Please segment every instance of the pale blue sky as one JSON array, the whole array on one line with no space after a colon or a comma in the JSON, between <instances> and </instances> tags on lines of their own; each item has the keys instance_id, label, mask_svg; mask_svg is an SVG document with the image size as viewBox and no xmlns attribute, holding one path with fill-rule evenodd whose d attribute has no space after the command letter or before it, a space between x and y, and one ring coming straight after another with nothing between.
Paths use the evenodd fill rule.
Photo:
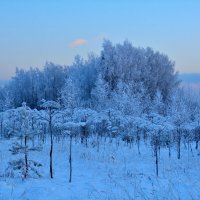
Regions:
<instances>
[{"instance_id":1,"label":"pale blue sky","mask_svg":"<svg viewBox=\"0 0 200 200\"><path fill-rule=\"evenodd\" d=\"M200 1L196 0L97 0L0 0L0 79L7 79L14 74L16 66L24 68L32 67L42 67L46 61L51 61L59 64L66 65L71 64L76 53L84 57L93 50L97 55L100 51L103 38L107 38L114 42L123 42L126 38L136 46L144 47L149 46L166 54L176 62L176 69L183 73L194 72L192 73L200 72Z\"/></svg>"}]
</instances>

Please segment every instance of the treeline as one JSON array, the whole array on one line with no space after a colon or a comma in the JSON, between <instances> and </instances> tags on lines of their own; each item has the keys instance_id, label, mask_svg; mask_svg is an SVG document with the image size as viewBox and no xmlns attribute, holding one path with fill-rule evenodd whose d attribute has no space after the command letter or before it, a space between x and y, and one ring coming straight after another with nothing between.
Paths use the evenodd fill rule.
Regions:
<instances>
[{"instance_id":1,"label":"treeline","mask_svg":"<svg viewBox=\"0 0 200 200\"><path fill-rule=\"evenodd\" d=\"M21 106L22 102L26 102L32 108L38 108L38 104L41 99L56 100L60 98L60 92L65 80L66 68L52 63L46 63L43 70L39 70L38 68L31 68L26 71L22 69L17 68L15 76L11 79L9 83L1 91L1 101L6 102L1 104L3 105L0 110L4 109L5 110L4 106L8 107L17 107Z\"/></svg>"},{"instance_id":2,"label":"treeline","mask_svg":"<svg viewBox=\"0 0 200 200\"><path fill-rule=\"evenodd\" d=\"M127 41L122 44L113 45L110 41L104 41L102 50L100 55L96 56L92 54L84 61L79 55L75 58L74 63L70 66L62 66L51 63L46 63L43 69L31 68L26 71L22 69L16 69L16 74L4 88L0 92L0 110L5 110L9 108L15 108L21 106L22 102L26 102L29 107L38 109L41 99L58 101L63 106L75 107L80 106L95 108L107 105L112 101L116 101L116 95L122 96L126 95L128 96L123 98L133 98L139 97L143 104L147 104L153 101L159 96L162 100L162 102L167 103L170 101L172 94L178 83L177 78L177 74L174 69L174 62L170 61L167 56L154 51L150 48L137 48Z\"/></svg>"},{"instance_id":3,"label":"treeline","mask_svg":"<svg viewBox=\"0 0 200 200\"><path fill-rule=\"evenodd\" d=\"M31 69L27 71L17 69L16 74L12 79L8 85L1 89L1 106L0 119L0 134L1 138L14 138L17 142L11 148L12 154L23 154L22 159L10 163L11 172L19 169L19 166L24 166L20 169L25 179L29 174L29 167L38 175L37 170L33 166L39 167L41 164L34 161L29 162L29 151L38 151L41 149L34 146L36 140L42 145L50 140L49 165L50 177L53 178L53 144L55 139L58 142L65 139L70 140L70 149L73 139L80 140L82 145L96 147L98 152L100 147L100 143L115 141L117 146L121 143L125 143L131 147L136 144L138 148L138 154L140 154L140 143L143 142L147 147L150 143L154 153L156 166L156 172L158 176L158 166L161 148L167 148L171 157L171 149L177 149L177 158L180 159L183 146L189 149L199 148L200 134L200 126L199 122L200 114L200 108L199 97L191 91L187 92L180 88L173 62L167 56L154 51L150 48L135 48L127 40L122 44L113 45L110 41L103 42L103 48L99 56L91 55L85 60L77 56L71 66L65 67L47 63L43 70L35 69ZM69 161L71 165L72 158L70 153ZM70 169L70 177L69 181L71 182L71 166Z\"/></svg>"}]
</instances>

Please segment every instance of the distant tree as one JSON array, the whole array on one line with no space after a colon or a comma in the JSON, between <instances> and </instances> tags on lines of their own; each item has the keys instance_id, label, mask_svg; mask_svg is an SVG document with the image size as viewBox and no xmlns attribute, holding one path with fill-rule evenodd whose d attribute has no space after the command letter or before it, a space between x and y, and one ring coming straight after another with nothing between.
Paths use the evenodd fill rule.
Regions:
<instances>
[{"instance_id":1,"label":"distant tree","mask_svg":"<svg viewBox=\"0 0 200 200\"><path fill-rule=\"evenodd\" d=\"M173 96L172 102L169 115L171 115L172 123L174 126L174 138L177 144L177 158L180 159L181 155L181 141L183 137L183 135L187 128L186 127L187 125L190 121L190 116L191 114L189 108L186 103L184 94L183 90L177 90L175 94Z\"/></svg>"},{"instance_id":2,"label":"distant tree","mask_svg":"<svg viewBox=\"0 0 200 200\"><path fill-rule=\"evenodd\" d=\"M90 55L88 58L88 60L84 61L78 56L75 59L75 61L71 67L68 73L76 89L77 96L76 101L78 101L79 105L81 105L85 107L90 107L91 103L91 94L92 90L95 86L95 84L97 77L97 70L99 66L99 59L94 56L95 55Z\"/></svg>"},{"instance_id":3,"label":"distant tree","mask_svg":"<svg viewBox=\"0 0 200 200\"><path fill-rule=\"evenodd\" d=\"M60 94L62 87L64 86L66 74L66 68L52 63L46 63L43 70L39 70L38 68L30 68L26 71L22 69L16 68L16 72L15 75L8 84L8 86L6 86L14 106L15 107L19 107L24 100L30 108L39 108L38 103L40 101L43 99L52 100L56 101L61 97Z\"/></svg>"},{"instance_id":4,"label":"distant tree","mask_svg":"<svg viewBox=\"0 0 200 200\"><path fill-rule=\"evenodd\" d=\"M43 98L47 100L51 100L56 101L60 98L61 98L60 94L61 90L64 85L65 81L65 75L66 77L65 70L62 66L53 64L54 63L49 63L47 62L44 67L43 75L44 77L44 96Z\"/></svg>"},{"instance_id":5,"label":"distant tree","mask_svg":"<svg viewBox=\"0 0 200 200\"><path fill-rule=\"evenodd\" d=\"M117 67L116 62L117 62L115 58L116 58L115 53L115 48L109 40L105 40L103 44L103 50L101 53L101 65L102 75L103 79L107 82L109 86L109 90L112 91L116 88L117 84L118 77L121 75L117 72Z\"/></svg>"},{"instance_id":6,"label":"distant tree","mask_svg":"<svg viewBox=\"0 0 200 200\"><path fill-rule=\"evenodd\" d=\"M146 96L149 96L152 101L159 90L164 101L169 101L171 93L178 83L177 78L177 74L174 69L174 64L167 56L154 51L150 48L145 49L133 47L130 42L126 41L122 44L113 45L110 41L106 40L103 44L103 49L101 53L101 66L100 64L103 79L108 83L110 91L114 91L117 87L118 82L122 81L132 86L132 91L140 91L140 86L143 85L146 92Z\"/></svg>"},{"instance_id":7,"label":"distant tree","mask_svg":"<svg viewBox=\"0 0 200 200\"><path fill-rule=\"evenodd\" d=\"M72 111L73 113L74 108L78 106L78 96L75 85L74 84L72 80L70 79L72 78L67 78L65 84L63 88L62 87L61 96L62 104L65 109L69 109L71 113Z\"/></svg>"},{"instance_id":8,"label":"distant tree","mask_svg":"<svg viewBox=\"0 0 200 200\"><path fill-rule=\"evenodd\" d=\"M92 89L91 94L92 103L94 108L98 110L100 110L105 109L108 102L108 85L106 83L102 78L100 74L99 74L95 84L95 87Z\"/></svg>"},{"instance_id":9,"label":"distant tree","mask_svg":"<svg viewBox=\"0 0 200 200\"><path fill-rule=\"evenodd\" d=\"M194 148L198 149L199 145L200 137L200 126L197 126L194 130L194 139L196 143L196 147Z\"/></svg>"}]
</instances>

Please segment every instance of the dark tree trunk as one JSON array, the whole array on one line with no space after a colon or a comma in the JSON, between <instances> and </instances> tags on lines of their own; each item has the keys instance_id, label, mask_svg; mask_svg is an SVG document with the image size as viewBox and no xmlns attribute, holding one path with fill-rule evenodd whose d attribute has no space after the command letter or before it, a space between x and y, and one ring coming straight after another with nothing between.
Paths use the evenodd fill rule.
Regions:
<instances>
[{"instance_id":1,"label":"dark tree trunk","mask_svg":"<svg viewBox=\"0 0 200 200\"><path fill-rule=\"evenodd\" d=\"M70 147L69 158L70 170L69 179L69 183L73 182L72 181L72 135L70 135Z\"/></svg>"},{"instance_id":2,"label":"dark tree trunk","mask_svg":"<svg viewBox=\"0 0 200 200\"><path fill-rule=\"evenodd\" d=\"M157 136L159 135L154 135L153 139L154 153L155 158L156 172L157 177L159 173L159 165L158 167L159 161L159 157L158 152L159 154L158 150L159 152L160 142L160 137Z\"/></svg>"},{"instance_id":3,"label":"dark tree trunk","mask_svg":"<svg viewBox=\"0 0 200 200\"><path fill-rule=\"evenodd\" d=\"M198 141L196 141L196 147L195 147L197 151L198 149Z\"/></svg>"},{"instance_id":4,"label":"dark tree trunk","mask_svg":"<svg viewBox=\"0 0 200 200\"><path fill-rule=\"evenodd\" d=\"M177 141L178 139L177 144L177 158L180 159L180 155L181 157L180 152L181 139L180 130L178 130L178 136Z\"/></svg>"},{"instance_id":5,"label":"dark tree trunk","mask_svg":"<svg viewBox=\"0 0 200 200\"><path fill-rule=\"evenodd\" d=\"M178 142L178 147L177 158L180 159L180 139Z\"/></svg>"},{"instance_id":6,"label":"dark tree trunk","mask_svg":"<svg viewBox=\"0 0 200 200\"><path fill-rule=\"evenodd\" d=\"M3 120L1 118L1 138L3 138Z\"/></svg>"},{"instance_id":7,"label":"dark tree trunk","mask_svg":"<svg viewBox=\"0 0 200 200\"><path fill-rule=\"evenodd\" d=\"M28 174L28 158L27 145L27 136L25 136L25 172L24 177L27 178Z\"/></svg>"},{"instance_id":8,"label":"dark tree trunk","mask_svg":"<svg viewBox=\"0 0 200 200\"><path fill-rule=\"evenodd\" d=\"M86 125L85 125L81 127L81 145L82 143L83 145L84 141L87 148L87 134Z\"/></svg>"},{"instance_id":9,"label":"dark tree trunk","mask_svg":"<svg viewBox=\"0 0 200 200\"><path fill-rule=\"evenodd\" d=\"M169 152L169 157L171 157L171 148L169 144L168 148Z\"/></svg>"},{"instance_id":10,"label":"dark tree trunk","mask_svg":"<svg viewBox=\"0 0 200 200\"><path fill-rule=\"evenodd\" d=\"M51 139L50 152L50 177L53 178L53 138L52 123L52 118L51 107L50 109L50 118L49 123L50 135Z\"/></svg>"},{"instance_id":11,"label":"dark tree trunk","mask_svg":"<svg viewBox=\"0 0 200 200\"><path fill-rule=\"evenodd\" d=\"M54 144L51 144L50 149L50 177L53 178L53 172L52 159L53 145Z\"/></svg>"},{"instance_id":12,"label":"dark tree trunk","mask_svg":"<svg viewBox=\"0 0 200 200\"><path fill-rule=\"evenodd\" d=\"M99 143L99 134L97 132L97 152L99 152L99 148L100 144Z\"/></svg>"},{"instance_id":13,"label":"dark tree trunk","mask_svg":"<svg viewBox=\"0 0 200 200\"><path fill-rule=\"evenodd\" d=\"M138 153L140 156L140 137L137 129L137 145Z\"/></svg>"},{"instance_id":14,"label":"dark tree trunk","mask_svg":"<svg viewBox=\"0 0 200 200\"><path fill-rule=\"evenodd\" d=\"M157 140L156 143L155 150L156 164L156 174L158 177L158 151Z\"/></svg>"}]
</instances>

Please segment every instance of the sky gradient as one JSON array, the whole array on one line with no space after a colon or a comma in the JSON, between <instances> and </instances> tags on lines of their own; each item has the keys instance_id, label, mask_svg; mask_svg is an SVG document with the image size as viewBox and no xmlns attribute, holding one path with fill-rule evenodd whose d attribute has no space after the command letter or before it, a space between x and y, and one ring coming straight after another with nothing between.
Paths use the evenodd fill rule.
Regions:
<instances>
[{"instance_id":1,"label":"sky gradient","mask_svg":"<svg viewBox=\"0 0 200 200\"><path fill-rule=\"evenodd\" d=\"M40 68L44 65L46 61L51 61L57 64L66 65L71 64L75 55L79 54L84 57L92 51L98 54L101 49L102 42L104 38L109 39L114 43L123 42L126 38L135 46L145 47L149 46L156 50L166 54L176 62L176 70L182 73L200 73L200 1L196 0L98 0L6 0L0 0L0 79L8 79L13 75L17 66L26 69L31 66Z\"/></svg>"}]
</instances>

